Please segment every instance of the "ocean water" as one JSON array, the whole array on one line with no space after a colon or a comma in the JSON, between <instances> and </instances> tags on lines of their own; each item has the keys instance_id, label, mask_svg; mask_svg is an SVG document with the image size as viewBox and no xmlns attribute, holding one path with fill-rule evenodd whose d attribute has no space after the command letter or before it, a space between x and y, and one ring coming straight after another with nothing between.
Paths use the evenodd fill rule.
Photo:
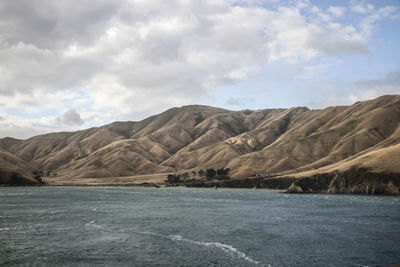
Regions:
<instances>
[{"instance_id":1,"label":"ocean water","mask_svg":"<svg viewBox=\"0 0 400 267\"><path fill-rule=\"evenodd\" d=\"M278 191L237 189L212 189L105 187L23 187L19 188L0 188L0 266L380 266L400 262L400 198L344 195L292 195L282 194Z\"/></svg>"}]
</instances>

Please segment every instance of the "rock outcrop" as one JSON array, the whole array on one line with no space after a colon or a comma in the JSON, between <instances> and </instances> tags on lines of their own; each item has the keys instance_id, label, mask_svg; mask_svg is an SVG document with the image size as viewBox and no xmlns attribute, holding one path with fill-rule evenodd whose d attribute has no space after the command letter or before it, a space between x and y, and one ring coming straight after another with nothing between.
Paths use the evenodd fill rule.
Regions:
<instances>
[{"instance_id":1,"label":"rock outcrop","mask_svg":"<svg viewBox=\"0 0 400 267\"><path fill-rule=\"evenodd\" d=\"M303 193L303 191L302 187L296 185L294 181L287 190L287 193Z\"/></svg>"},{"instance_id":2,"label":"rock outcrop","mask_svg":"<svg viewBox=\"0 0 400 267\"><path fill-rule=\"evenodd\" d=\"M394 173L374 173L365 168L352 168L343 172L335 172L315 175L310 177L300 178L293 182L286 192L290 193L317 193L340 194L355 194L378 195L400 195L400 174Z\"/></svg>"}]
</instances>

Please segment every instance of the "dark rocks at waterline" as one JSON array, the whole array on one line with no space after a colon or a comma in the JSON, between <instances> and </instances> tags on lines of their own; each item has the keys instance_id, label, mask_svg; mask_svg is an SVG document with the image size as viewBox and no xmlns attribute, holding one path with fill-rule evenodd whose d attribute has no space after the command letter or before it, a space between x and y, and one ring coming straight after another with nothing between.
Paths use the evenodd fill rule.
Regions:
<instances>
[{"instance_id":1,"label":"dark rocks at waterline","mask_svg":"<svg viewBox=\"0 0 400 267\"><path fill-rule=\"evenodd\" d=\"M237 179L233 180L211 181L195 180L181 184L188 187L196 187L215 188L213 187L222 188L250 188L248 189L254 188L279 189L283 190L288 188L296 179L294 178L265 178L259 177L261 178L257 178Z\"/></svg>"},{"instance_id":2,"label":"dark rocks at waterline","mask_svg":"<svg viewBox=\"0 0 400 267\"><path fill-rule=\"evenodd\" d=\"M138 186L147 187L152 187L158 188L162 187L158 184L154 183L143 182L145 183L138 184Z\"/></svg>"},{"instance_id":3,"label":"dark rocks at waterline","mask_svg":"<svg viewBox=\"0 0 400 267\"><path fill-rule=\"evenodd\" d=\"M396 173L374 173L365 168L353 168L343 172L334 172L314 175L314 176L302 178L294 180L288 188L287 193L318 193L341 194L354 194L377 195L400 195L400 174Z\"/></svg>"},{"instance_id":4,"label":"dark rocks at waterline","mask_svg":"<svg viewBox=\"0 0 400 267\"><path fill-rule=\"evenodd\" d=\"M35 177L32 179L16 173L11 174L11 175L0 172L0 186L4 187L7 186L38 186L46 184L39 178Z\"/></svg>"},{"instance_id":5,"label":"dark rocks at waterline","mask_svg":"<svg viewBox=\"0 0 400 267\"><path fill-rule=\"evenodd\" d=\"M377 195L400 195L400 174L396 173L374 173L365 168L353 168L343 172L336 171L329 173L324 173L302 178L289 177L279 178L265 178L261 177L221 181L215 181L193 180L175 185L190 187L221 188L259 188L287 190L286 193L318 193L341 194L354 194Z\"/></svg>"}]
</instances>

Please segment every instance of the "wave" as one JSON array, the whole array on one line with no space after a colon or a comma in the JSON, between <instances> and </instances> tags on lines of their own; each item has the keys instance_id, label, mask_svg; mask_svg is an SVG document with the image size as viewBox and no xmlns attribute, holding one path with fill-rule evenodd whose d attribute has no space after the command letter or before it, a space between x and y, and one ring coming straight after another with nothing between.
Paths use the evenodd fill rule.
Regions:
<instances>
[{"instance_id":1,"label":"wave","mask_svg":"<svg viewBox=\"0 0 400 267\"><path fill-rule=\"evenodd\" d=\"M1 196L23 196L32 195L34 194L28 193L2 193Z\"/></svg>"},{"instance_id":2,"label":"wave","mask_svg":"<svg viewBox=\"0 0 400 267\"><path fill-rule=\"evenodd\" d=\"M102 230L105 228L102 226L94 223L97 221L93 220L95 221L92 221L88 223L85 224L85 228L90 229L98 230Z\"/></svg>"},{"instance_id":3,"label":"wave","mask_svg":"<svg viewBox=\"0 0 400 267\"><path fill-rule=\"evenodd\" d=\"M249 262L257 265L261 263L260 262L253 259L248 256L244 253L232 246L227 244L216 242L211 242L197 241L183 238L181 235L168 235L168 236L151 232L146 231L144 232L137 232L141 234L151 235L159 237L168 239L174 241L181 241L207 247L212 247L217 248L230 255L238 258L243 259Z\"/></svg>"}]
</instances>

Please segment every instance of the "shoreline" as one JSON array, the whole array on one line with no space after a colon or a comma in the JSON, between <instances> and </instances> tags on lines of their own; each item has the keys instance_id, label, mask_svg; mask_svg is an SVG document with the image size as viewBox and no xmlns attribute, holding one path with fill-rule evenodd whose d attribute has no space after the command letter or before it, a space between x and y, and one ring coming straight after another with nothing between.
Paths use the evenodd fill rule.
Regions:
<instances>
[{"instance_id":1,"label":"shoreline","mask_svg":"<svg viewBox=\"0 0 400 267\"><path fill-rule=\"evenodd\" d=\"M356 196L395 197L399 197L399 195L391 194L377 194L343 193L315 192L306 192L300 193L292 192L288 192L288 189L264 188L259 188L235 187L220 187L216 188L212 187L202 187L180 186L168 186L162 185L158 187L152 186L146 186L139 184L50 184L42 184L40 185L0 185L0 189L3 188L12 188L41 187L45 187L49 188L53 187L57 188L58 187L116 187L114 188L121 187L150 188L163 189L199 189L220 190L227 189L248 190L261 191L259 190L272 191L281 191L280 194L293 195L352 195Z\"/></svg>"},{"instance_id":2,"label":"shoreline","mask_svg":"<svg viewBox=\"0 0 400 267\"><path fill-rule=\"evenodd\" d=\"M45 177L39 182L35 184L29 183L0 184L0 187L43 186L55 187L59 186L104 187L140 187L165 188L169 187L176 188L213 188L266 189L285 190L285 193L304 194L340 194L363 195L385 195L400 196L400 173L394 173L374 172L365 168L352 168L345 171L335 171L327 173L321 173L309 176L300 177L285 175L286 176L263 177L250 177L239 179L212 179L196 178L176 183L168 183L165 179L165 174L160 174L123 177L85 178L75 178L61 177L55 178Z\"/></svg>"}]
</instances>

